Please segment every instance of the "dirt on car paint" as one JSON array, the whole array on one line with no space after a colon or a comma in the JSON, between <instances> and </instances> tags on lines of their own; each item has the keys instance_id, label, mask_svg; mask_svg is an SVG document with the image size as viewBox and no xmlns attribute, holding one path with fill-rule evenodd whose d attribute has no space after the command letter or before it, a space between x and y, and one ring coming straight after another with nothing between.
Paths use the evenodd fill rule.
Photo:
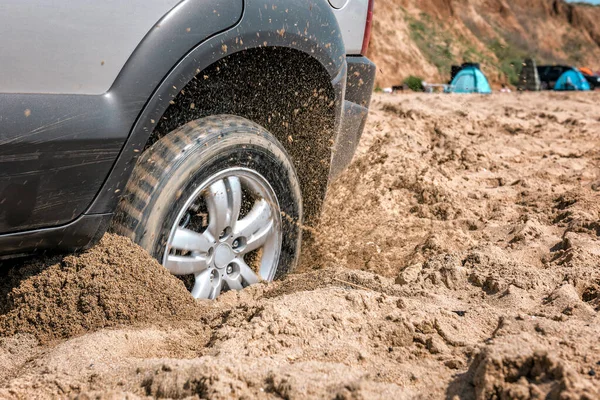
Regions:
<instances>
[{"instance_id":1,"label":"dirt on car paint","mask_svg":"<svg viewBox=\"0 0 600 400\"><path fill-rule=\"evenodd\" d=\"M166 398L458 398L462 399L527 398L598 398L600 394L600 181L599 168L600 156L600 94L538 94L477 96L423 95L375 96L368 124L353 165L330 188L321 225L304 251L304 260L298 272L281 281L223 294L216 302L188 300L183 285L129 241L108 234L98 246L80 255L28 262L25 268L5 270L2 280L0 318L0 398L68 397L90 399L161 397Z\"/></svg>"}]
</instances>

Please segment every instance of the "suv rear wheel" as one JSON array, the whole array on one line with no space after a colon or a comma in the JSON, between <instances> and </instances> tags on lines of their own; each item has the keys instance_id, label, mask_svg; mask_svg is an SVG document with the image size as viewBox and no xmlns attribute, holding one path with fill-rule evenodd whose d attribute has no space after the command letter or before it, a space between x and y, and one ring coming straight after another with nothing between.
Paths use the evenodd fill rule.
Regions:
<instances>
[{"instance_id":1,"label":"suv rear wheel","mask_svg":"<svg viewBox=\"0 0 600 400\"><path fill-rule=\"evenodd\" d=\"M249 285L263 280L269 281L288 273L297 264L301 240L302 203L299 182L289 156L278 141L263 128L243 118L225 115L208 117L191 122L166 135L144 152L137 163L117 211L113 225L113 230L130 238L148 251L171 272L183 278L194 297L213 299L225 290L240 290Z\"/></svg>"}]
</instances>

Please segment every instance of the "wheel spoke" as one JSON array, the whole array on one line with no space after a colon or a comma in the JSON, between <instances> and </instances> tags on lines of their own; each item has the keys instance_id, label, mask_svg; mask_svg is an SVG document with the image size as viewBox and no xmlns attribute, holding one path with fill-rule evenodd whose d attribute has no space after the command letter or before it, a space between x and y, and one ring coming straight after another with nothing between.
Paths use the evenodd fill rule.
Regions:
<instances>
[{"instance_id":1,"label":"wheel spoke","mask_svg":"<svg viewBox=\"0 0 600 400\"><path fill-rule=\"evenodd\" d=\"M241 184L239 178L235 177L230 177L225 180L228 182L228 194L230 209L231 210L230 223L231 225L235 225L236 221L238 220L241 209L242 201L242 189Z\"/></svg>"},{"instance_id":2,"label":"wheel spoke","mask_svg":"<svg viewBox=\"0 0 600 400\"><path fill-rule=\"evenodd\" d=\"M272 233L273 227L273 222L269 221L268 225L264 227L252 236L247 241L246 247L244 249L243 253L245 254L255 250L263 246Z\"/></svg>"},{"instance_id":3,"label":"wheel spoke","mask_svg":"<svg viewBox=\"0 0 600 400\"><path fill-rule=\"evenodd\" d=\"M208 230L214 237L218 237L227 227L231 227L238 218L240 211L242 199L242 194L241 185L237 177L229 177L218 181L211 185L205 195L205 199L209 213L209 223Z\"/></svg>"},{"instance_id":4,"label":"wheel spoke","mask_svg":"<svg viewBox=\"0 0 600 400\"><path fill-rule=\"evenodd\" d=\"M253 270L242 260L237 260L237 263L240 269L240 275L247 284L250 285L260 282L261 280Z\"/></svg>"},{"instance_id":5,"label":"wheel spoke","mask_svg":"<svg viewBox=\"0 0 600 400\"><path fill-rule=\"evenodd\" d=\"M207 266L207 258L200 256L188 256L168 255L164 266L174 275L187 275L201 272L206 270Z\"/></svg>"},{"instance_id":6,"label":"wheel spoke","mask_svg":"<svg viewBox=\"0 0 600 400\"><path fill-rule=\"evenodd\" d=\"M221 279L218 285L213 287L209 298L211 299L215 299L216 297L220 295L222 288L224 280L222 279Z\"/></svg>"},{"instance_id":7,"label":"wheel spoke","mask_svg":"<svg viewBox=\"0 0 600 400\"><path fill-rule=\"evenodd\" d=\"M211 298L211 294L213 289L211 278L211 270L206 270L196 275L194 285L192 289L191 293L194 298L202 298L207 299Z\"/></svg>"},{"instance_id":8,"label":"wheel spoke","mask_svg":"<svg viewBox=\"0 0 600 400\"><path fill-rule=\"evenodd\" d=\"M228 225L229 219L227 189L223 180L220 180L210 186L206 194L206 201L209 214L209 224L207 229L216 239L223 232Z\"/></svg>"},{"instance_id":9,"label":"wheel spoke","mask_svg":"<svg viewBox=\"0 0 600 400\"><path fill-rule=\"evenodd\" d=\"M230 290L242 290L243 286L241 281L241 277L239 276L236 278L232 278L228 276L224 278Z\"/></svg>"},{"instance_id":10,"label":"wheel spoke","mask_svg":"<svg viewBox=\"0 0 600 400\"><path fill-rule=\"evenodd\" d=\"M171 247L177 249L189 251L195 251L203 253L207 253L213 244L213 241L205 235L188 229L179 227L176 230L171 243Z\"/></svg>"},{"instance_id":11,"label":"wheel spoke","mask_svg":"<svg viewBox=\"0 0 600 400\"><path fill-rule=\"evenodd\" d=\"M267 201L260 199L254 206L247 216L236 223L233 236L246 238L246 246L243 252L244 254L263 246L273 229L274 225L271 216L271 208Z\"/></svg>"}]
</instances>

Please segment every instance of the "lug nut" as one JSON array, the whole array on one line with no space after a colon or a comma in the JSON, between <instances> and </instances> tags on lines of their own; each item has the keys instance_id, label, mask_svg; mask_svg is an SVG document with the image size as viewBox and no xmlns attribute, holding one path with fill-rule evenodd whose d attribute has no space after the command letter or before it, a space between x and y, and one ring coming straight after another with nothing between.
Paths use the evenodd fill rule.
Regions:
<instances>
[{"instance_id":1,"label":"lug nut","mask_svg":"<svg viewBox=\"0 0 600 400\"><path fill-rule=\"evenodd\" d=\"M233 241L232 246L235 249L239 247L239 239L237 239Z\"/></svg>"},{"instance_id":2,"label":"lug nut","mask_svg":"<svg viewBox=\"0 0 600 400\"><path fill-rule=\"evenodd\" d=\"M225 229L224 232L223 230L219 236L219 239L222 239L226 237L226 234L227 236Z\"/></svg>"},{"instance_id":3,"label":"lug nut","mask_svg":"<svg viewBox=\"0 0 600 400\"><path fill-rule=\"evenodd\" d=\"M231 274L233 271L233 264L229 264L226 269L226 273L229 274Z\"/></svg>"}]
</instances>

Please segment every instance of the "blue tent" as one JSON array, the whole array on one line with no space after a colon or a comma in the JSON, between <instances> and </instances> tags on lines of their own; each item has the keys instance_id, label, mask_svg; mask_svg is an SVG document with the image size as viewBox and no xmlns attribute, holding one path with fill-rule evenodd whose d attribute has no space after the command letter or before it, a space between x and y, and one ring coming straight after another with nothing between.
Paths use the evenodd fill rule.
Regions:
<instances>
[{"instance_id":1,"label":"blue tent","mask_svg":"<svg viewBox=\"0 0 600 400\"><path fill-rule=\"evenodd\" d=\"M573 68L566 71L561 75L554 86L554 90L562 91L569 90L576 90L587 91L591 90L589 84L581 72Z\"/></svg>"},{"instance_id":2,"label":"blue tent","mask_svg":"<svg viewBox=\"0 0 600 400\"><path fill-rule=\"evenodd\" d=\"M491 88L487 79L480 69L475 66L466 66L459 71L451 83L450 92L455 93L479 93L488 94L492 92Z\"/></svg>"}]
</instances>

